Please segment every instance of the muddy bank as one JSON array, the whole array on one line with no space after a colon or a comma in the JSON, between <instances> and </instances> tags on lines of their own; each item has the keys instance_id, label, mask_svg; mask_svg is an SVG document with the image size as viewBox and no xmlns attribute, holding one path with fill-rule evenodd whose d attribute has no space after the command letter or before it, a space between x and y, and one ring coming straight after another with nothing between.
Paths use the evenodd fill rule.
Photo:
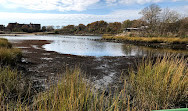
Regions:
<instances>
[{"instance_id":1,"label":"muddy bank","mask_svg":"<svg viewBox=\"0 0 188 111\"><path fill-rule=\"evenodd\" d=\"M66 68L73 68L76 66L80 67L83 72L91 83L93 83L96 88L106 88L109 84L113 87L117 87L117 83L118 85L120 83L119 78L122 73L126 75L128 72L129 67L136 67L135 63L136 64L143 57L135 57L131 56L127 57L126 56L122 57L98 57L78 56L66 54L60 54L56 52L51 51L47 51L42 47L44 44L48 44L52 41L40 40L23 40L19 41L14 40L10 41L13 45L13 46L21 49L23 53L22 63L21 61L18 65L20 71L21 71L25 78L26 78L32 82L34 88L37 89L42 90L49 87L49 85L57 81L62 74L66 72Z\"/></svg>"}]
</instances>

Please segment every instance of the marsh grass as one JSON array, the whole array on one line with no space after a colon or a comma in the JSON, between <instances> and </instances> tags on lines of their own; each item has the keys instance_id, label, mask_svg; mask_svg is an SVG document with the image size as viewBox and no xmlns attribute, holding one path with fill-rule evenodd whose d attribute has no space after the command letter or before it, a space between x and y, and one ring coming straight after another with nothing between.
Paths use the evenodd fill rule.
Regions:
<instances>
[{"instance_id":1,"label":"marsh grass","mask_svg":"<svg viewBox=\"0 0 188 111\"><path fill-rule=\"evenodd\" d=\"M20 94L22 90L23 92L23 89L21 89L21 85L19 81L20 80L20 76L17 71L18 70L14 70L9 67L3 67L5 68L0 68L0 110L7 110L7 108L10 109L15 106L15 102L17 102L19 94ZM14 104L12 104L13 102Z\"/></svg>"},{"instance_id":2,"label":"marsh grass","mask_svg":"<svg viewBox=\"0 0 188 111\"><path fill-rule=\"evenodd\" d=\"M65 76L59 81L57 85L53 86L49 91L41 93L37 96L36 97L34 103L32 107L34 110L38 110L41 111L45 110L58 111L56 110L65 111L85 111L92 110L90 111L102 110L100 111L107 110L116 110L120 109L127 108L127 102L119 101L119 99L123 97L123 94L116 93L113 97L111 94L107 95L106 96L104 92L100 92L92 87L88 82L84 80L80 70L78 68L72 71L67 71ZM126 97L125 99L124 97L125 101L127 101Z\"/></svg>"},{"instance_id":3,"label":"marsh grass","mask_svg":"<svg viewBox=\"0 0 188 111\"><path fill-rule=\"evenodd\" d=\"M141 110L148 109L148 110L153 109L161 109L174 108L178 106L180 107L181 106L186 107L186 103L188 103L187 99L188 93L187 94L188 88L188 69L187 65L188 61L184 58L180 58L172 56L164 56L163 58L159 57L153 65L153 61L149 60L145 60L142 64L139 65L137 73L133 72L130 73L130 82L131 90L133 97L136 102L136 105L137 109Z\"/></svg>"},{"instance_id":4,"label":"marsh grass","mask_svg":"<svg viewBox=\"0 0 188 111\"><path fill-rule=\"evenodd\" d=\"M57 85L52 87L49 91L40 94L36 96L35 101L33 107L39 110L49 110L49 109L53 111L58 110L77 110L81 111L86 110L84 111L90 110L113 111L130 110L134 111L141 110L149 110L173 108L182 107L186 107L187 100L188 82L187 73L188 75L187 60L188 59L171 56L166 56L162 57L159 57L154 61L150 59L143 59L143 61L138 67L138 72L130 71L130 77L128 81L124 80L124 84L122 88L116 91L110 92L106 95L105 91L101 92L93 88L88 82L84 80L79 69L75 69L74 71L68 71L61 81L59 81Z\"/></svg>"},{"instance_id":5,"label":"marsh grass","mask_svg":"<svg viewBox=\"0 0 188 111\"><path fill-rule=\"evenodd\" d=\"M18 61L21 60L22 54L20 50L15 48L8 49L6 48L0 48L0 63L3 64L10 64L8 65L14 64Z\"/></svg>"},{"instance_id":6,"label":"marsh grass","mask_svg":"<svg viewBox=\"0 0 188 111\"><path fill-rule=\"evenodd\" d=\"M66 71L56 84L52 85L49 89L43 92L38 93L33 97L32 95L30 102L24 101L29 96L30 88L27 89L20 84L20 78L19 73L15 70L13 70L8 67L0 68L0 106L1 110L30 111L30 110L45 111L105 111L133 111L144 110L169 109L173 108L186 107L187 100L188 82L188 69L187 65L188 61L187 58L181 58L174 56L166 55L168 56L159 57L153 61L150 59L144 58L142 63L139 64L137 71L130 70L129 77L130 78L122 79L122 88L114 91L111 90L108 92L95 89L91 83L86 79L83 73L79 68L71 69L67 69ZM23 98L23 94L28 95Z\"/></svg>"},{"instance_id":7,"label":"marsh grass","mask_svg":"<svg viewBox=\"0 0 188 111\"><path fill-rule=\"evenodd\" d=\"M0 42L0 65L5 65L3 64L10 65L14 64L18 61L21 60L22 55L21 50L14 48L13 49L11 43L9 43L7 39L2 39L1 37Z\"/></svg>"},{"instance_id":8,"label":"marsh grass","mask_svg":"<svg viewBox=\"0 0 188 111\"><path fill-rule=\"evenodd\" d=\"M172 37L136 37L120 36L111 36L105 35L104 34L103 39L110 40L121 40L125 41L140 42L155 43L162 43L177 44L184 44L188 43L188 38Z\"/></svg>"},{"instance_id":9,"label":"marsh grass","mask_svg":"<svg viewBox=\"0 0 188 111\"><path fill-rule=\"evenodd\" d=\"M12 48L12 44L7 41L9 40L2 38L0 38L0 47L11 48Z\"/></svg>"}]
</instances>

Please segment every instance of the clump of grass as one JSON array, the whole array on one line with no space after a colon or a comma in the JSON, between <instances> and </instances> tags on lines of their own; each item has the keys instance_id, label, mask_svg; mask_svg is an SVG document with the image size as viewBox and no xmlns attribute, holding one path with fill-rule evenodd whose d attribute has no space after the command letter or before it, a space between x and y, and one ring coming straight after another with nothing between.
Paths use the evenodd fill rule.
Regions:
<instances>
[{"instance_id":1,"label":"clump of grass","mask_svg":"<svg viewBox=\"0 0 188 111\"><path fill-rule=\"evenodd\" d=\"M75 70L70 72L68 71L61 81L59 81L57 85L52 87L50 90L43 93L40 93L36 98L32 107L34 111L35 110L48 110L55 111L59 110L64 111L64 110L71 111L82 111L82 110L86 111L90 110L91 111L102 110L100 111L106 110L110 111L111 110L127 109L128 104L127 100L128 100L124 92L126 91L119 92L113 95L110 95L112 94L107 95L103 92L99 92L98 90L94 90L88 83L88 82L84 80L79 69L75 69Z\"/></svg>"},{"instance_id":2,"label":"clump of grass","mask_svg":"<svg viewBox=\"0 0 188 111\"><path fill-rule=\"evenodd\" d=\"M19 61L21 59L22 55L21 51L19 49L13 48L9 49L5 48L0 48L0 63L3 64L7 64L12 65L10 64L15 64L15 62Z\"/></svg>"},{"instance_id":3,"label":"clump of grass","mask_svg":"<svg viewBox=\"0 0 188 111\"><path fill-rule=\"evenodd\" d=\"M21 58L22 54L20 50L15 48L12 48L12 44L7 41L9 40L1 38L0 39L0 65L9 64L7 65L15 64L15 62L19 61Z\"/></svg>"},{"instance_id":4,"label":"clump of grass","mask_svg":"<svg viewBox=\"0 0 188 111\"><path fill-rule=\"evenodd\" d=\"M11 48L12 48L12 44L7 41L9 40L2 38L0 38L0 47Z\"/></svg>"},{"instance_id":5,"label":"clump of grass","mask_svg":"<svg viewBox=\"0 0 188 111\"><path fill-rule=\"evenodd\" d=\"M136 104L135 103L137 110L143 110L160 109L173 108L177 106L181 106L181 104L185 104L184 105L188 102L187 99L188 93L187 95L188 87L188 74L187 59L180 59L176 57L172 57L166 56L162 58L158 58L155 63L154 65L152 60L143 62L139 67L137 73L131 72L130 76L130 83L132 91L131 91Z\"/></svg>"},{"instance_id":6,"label":"clump of grass","mask_svg":"<svg viewBox=\"0 0 188 111\"><path fill-rule=\"evenodd\" d=\"M21 86L19 81L20 79L20 77L17 71L10 68L11 67L7 67L1 68L0 66L0 110L10 109L10 108L15 106L15 103L14 105L10 105L12 104L10 103L17 102L17 100L21 90ZM9 104L9 106L7 109L7 105Z\"/></svg>"},{"instance_id":7,"label":"clump of grass","mask_svg":"<svg viewBox=\"0 0 188 111\"><path fill-rule=\"evenodd\" d=\"M174 43L179 44L184 44L188 43L188 38L172 37L135 37L119 36L108 36L104 35L103 38L103 39L112 40L121 40L125 41L140 42L155 43L163 43L176 44Z\"/></svg>"},{"instance_id":8,"label":"clump of grass","mask_svg":"<svg viewBox=\"0 0 188 111\"><path fill-rule=\"evenodd\" d=\"M52 87L49 91L39 94L36 99L34 103L35 103L34 105L37 110L49 110L53 111L60 110L73 110L89 110L97 108L98 104L96 102L98 99L97 94L95 94L89 85L87 85L86 81L84 81L81 75L81 73L79 69L75 69L74 71L67 71L65 76L61 79L56 86Z\"/></svg>"},{"instance_id":9,"label":"clump of grass","mask_svg":"<svg viewBox=\"0 0 188 111\"><path fill-rule=\"evenodd\" d=\"M19 79L18 74L19 73L15 70L12 70L8 67L4 68L0 68L0 85L1 93L2 91L8 95L8 94L14 90L17 91L15 90L19 88L17 86L18 84L18 77Z\"/></svg>"}]
</instances>

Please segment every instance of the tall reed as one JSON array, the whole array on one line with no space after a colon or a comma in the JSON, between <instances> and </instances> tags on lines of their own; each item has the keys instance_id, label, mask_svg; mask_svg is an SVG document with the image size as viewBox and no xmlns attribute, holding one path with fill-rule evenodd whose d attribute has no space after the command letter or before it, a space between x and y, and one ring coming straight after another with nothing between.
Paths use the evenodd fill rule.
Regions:
<instances>
[{"instance_id":1,"label":"tall reed","mask_svg":"<svg viewBox=\"0 0 188 111\"><path fill-rule=\"evenodd\" d=\"M187 94L188 88L188 70L187 63L188 63L187 59L183 58L180 59L180 58L172 56L165 56L162 58L159 57L153 65L153 61L149 60L147 60L141 64L138 68L138 72L136 73L132 71L130 75L130 79L131 91L135 101L136 101L136 106L139 110L144 109L142 110L151 109L161 109L172 108L183 105L186 107L185 104L188 103L187 99L188 93Z\"/></svg>"}]
</instances>

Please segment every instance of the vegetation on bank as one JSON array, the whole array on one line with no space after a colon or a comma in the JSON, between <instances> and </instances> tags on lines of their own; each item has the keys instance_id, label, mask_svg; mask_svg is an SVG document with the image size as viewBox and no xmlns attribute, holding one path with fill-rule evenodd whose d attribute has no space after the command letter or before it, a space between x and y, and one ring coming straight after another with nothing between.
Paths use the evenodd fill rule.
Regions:
<instances>
[{"instance_id":1,"label":"vegetation on bank","mask_svg":"<svg viewBox=\"0 0 188 111\"><path fill-rule=\"evenodd\" d=\"M187 44L188 42L188 38L172 37L136 37L120 36L115 36L107 35L103 35L103 39L106 40L115 40L126 41L135 42L139 42L154 43L161 43L176 44Z\"/></svg>"},{"instance_id":2,"label":"vegetation on bank","mask_svg":"<svg viewBox=\"0 0 188 111\"><path fill-rule=\"evenodd\" d=\"M14 63L18 61L21 60L22 53L21 52L19 49L13 48L12 47L11 43L9 43L7 39L0 38L0 62L1 60L0 65L8 64L10 65L12 64L16 64Z\"/></svg>"},{"instance_id":3,"label":"vegetation on bank","mask_svg":"<svg viewBox=\"0 0 188 111\"><path fill-rule=\"evenodd\" d=\"M40 93L34 96L34 98L30 100L30 102L22 100L19 96L18 97L11 100L10 96L4 96L12 90L16 93L14 95L20 95L20 91L13 90L14 89L22 86L16 86L18 83L18 76L16 71L12 71L8 68L4 68L0 70L0 78L2 81L0 85L1 89L1 97L0 102L1 108L12 110L19 110L17 111L26 110L49 110L53 111L62 110L60 111L67 110L106 110L110 111L125 110L131 110L135 111L140 110L147 110L162 109L173 108L186 107L187 99L188 77L187 79L188 69L187 64L188 60L185 58L180 58L172 56L165 56L162 58L160 57L155 60L155 62L150 59L143 59L142 63L138 65L138 69L137 72L130 70L130 75L128 80L122 79L123 86L118 90L112 92L99 91L92 86L84 77L82 73L79 68L72 70L67 70L65 74L61 78L56 85L52 85L47 91ZM26 91L29 95L30 91Z\"/></svg>"},{"instance_id":4,"label":"vegetation on bank","mask_svg":"<svg viewBox=\"0 0 188 111\"><path fill-rule=\"evenodd\" d=\"M11 42L10 44L7 39L1 38L0 39L0 48L12 48Z\"/></svg>"}]
</instances>

